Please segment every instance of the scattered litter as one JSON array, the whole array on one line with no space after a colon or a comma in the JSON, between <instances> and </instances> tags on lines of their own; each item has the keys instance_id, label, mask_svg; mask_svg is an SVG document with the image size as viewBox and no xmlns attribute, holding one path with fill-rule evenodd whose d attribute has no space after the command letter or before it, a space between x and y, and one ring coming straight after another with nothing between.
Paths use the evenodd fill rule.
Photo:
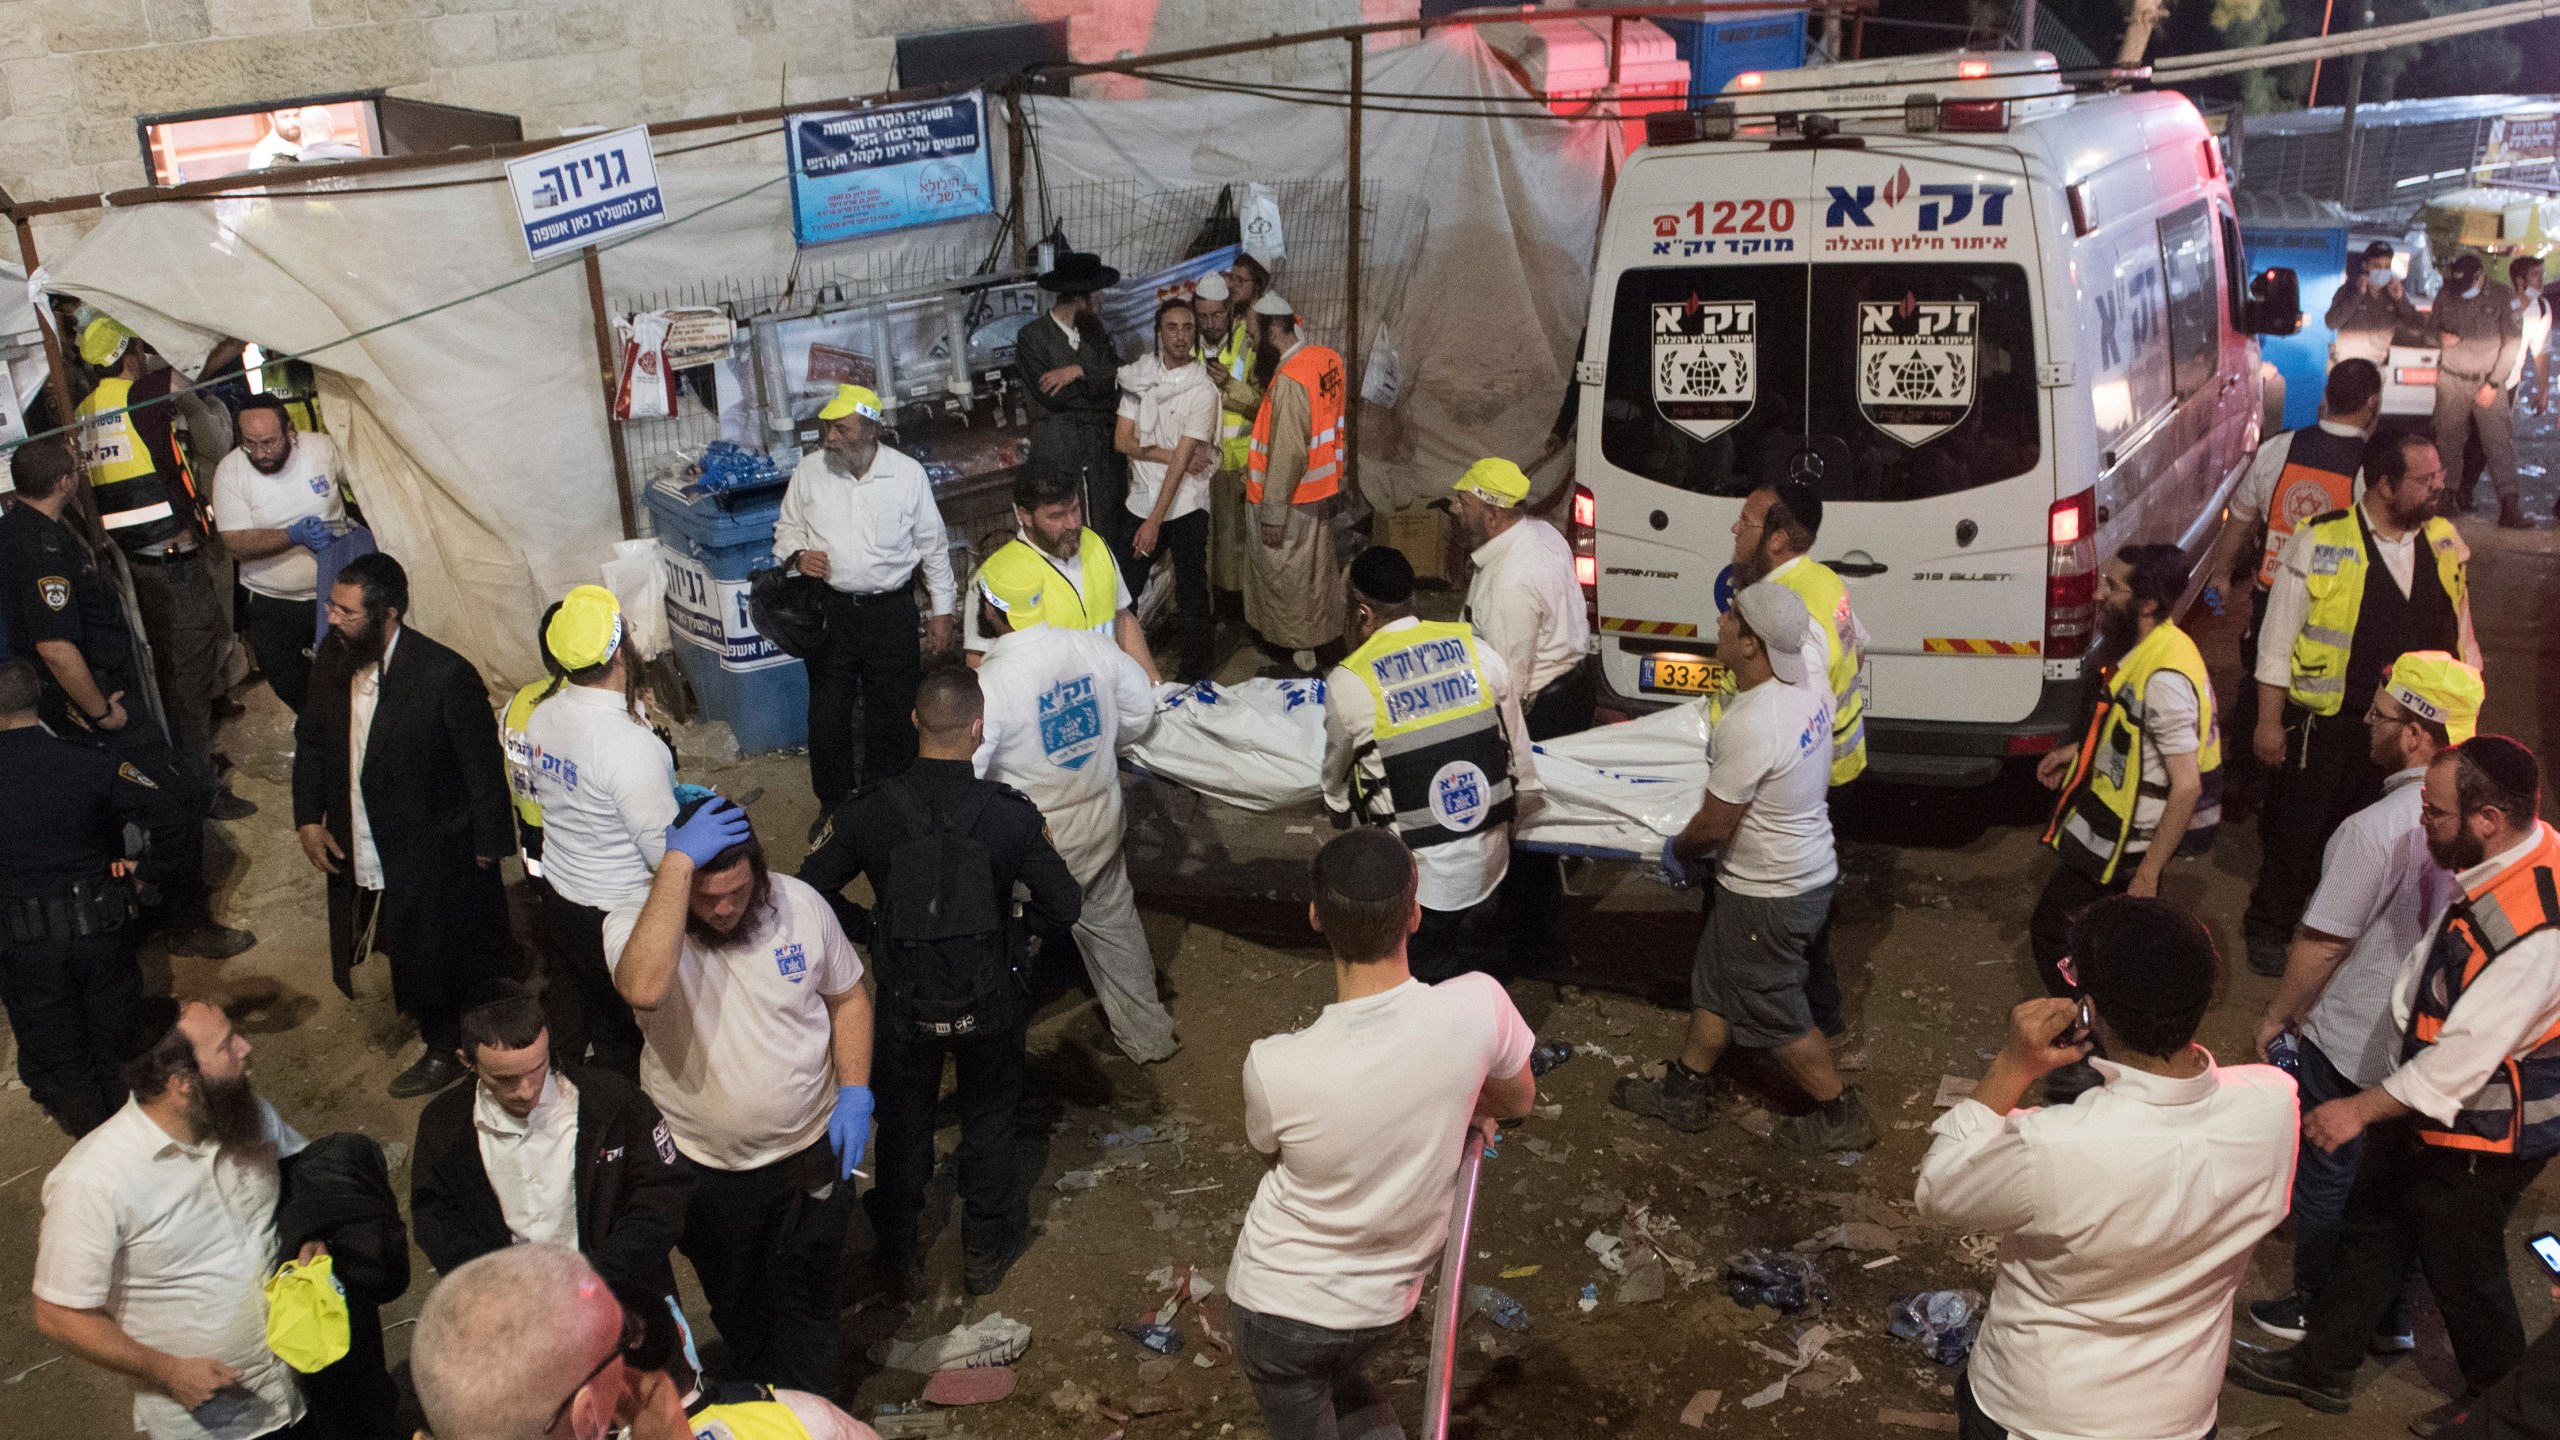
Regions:
<instances>
[{"instance_id":1,"label":"scattered litter","mask_svg":"<svg viewBox=\"0 0 2560 1440\"><path fill-rule=\"evenodd\" d=\"M923 1409L920 1404L912 1409L895 1405L883 1405L870 1422L874 1432L885 1440L920 1440L949 1435L953 1432L956 1417L950 1411Z\"/></svg>"},{"instance_id":2,"label":"scattered litter","mask_svg":"<svg viewBox=\"0 0 2560 1440\"><path fill-rule=\"evenodd\" d=\"M1098 1406L1101 1397L1097 1392L1072 1380L1065 1380L1047 1395L1048 1404L1062 1413L1072 1415L1092 1413Z\"/></svg>"},{"instance_id":3,"label":"scattered litter","mask_svg":"<svg viewBox=\"0 0 2560 1440\"><path fill-rule=\"evenodd\" d=\"M1943 1367L1957 1366L1969 1355L1980 1325L1985 1300L1979 1292L1967 1289L1928 1291L1896 1300L1887 1309L1889 1334L1908 1340Z\"/></svg>"},{"instance_id":4,"label":"scattered litter","mask_svg":"<svg viewBox=\"0 0 2560 1440\"><path fill-rule=\"evenodd\" d=\"M1583 1197L1576 1206L1580 1213L1598 1215L1614 1214L1622 1210L1625 1197L1608 1193L1595 1193Z\"/></svg>"},{"instance_id":5,"label":"scattered litter","mask_svg":"<svg viewBox=\"0 0 2560 1440\"><path fill-rule=\"evenodd\" d=\"M1694 1182L1694 1187L1711 1199L1722 1200L1730 1198L1746 1188L1747 1181L1737 1179L1700 1179Z\"/></svg>"},{"instance_id":6,"label":"scattered litter","mask_svg":"<svg viewBox=\"0 0 2560 1440\"><path fill-rule=\"evenodd\" d=\"M1532 1155L1541 1160L1553 1164L1563 1164L1574 1148L1569 1144L1533 1136L1525 1139L1523 1143Z\"/></svg>"},{"instance_id":7,"label":"scattered litter","mask_svg":"<svg viewBox=\"0 0 2560 1440\"><path fill-rule=\"evenodd\" d=\"M1596 1256L1604 1269L1612 1273L1623 1273L1625 1262L1621 1252L1625 1243L1619 1236L1600 1231L1593 1231L1584 1241L1585 1248Z\"/></svg>"},{"instance_id":8,"label":"scattered litter","mask_svg":"<svg viewBox=\"0 0 2560 1440\"><path fill-rule=\"evenodd\" d=\"M1704 1428L1704 1419L1715 1412L1720 1405L1722 1394L1721 1390L1703 1389L1696 1392L1680 1414L1680 1423L1691 1428Z\"/></svg>"},{"instance_id":9,"label":"scattered litter","mask_svg":"<svg viewBox=\"0 0 2560 1440\"><path fill-rule=\"evenodd\" d=\"M1217 1363L1205 1352L1194 1352L1192 1364L1197 1368L1206 1369L1215 1368Z\"/></svg>"},{"instance_id":10,"label":"scattered litter","mask_svg":"<svg viewBox=\"0 0 2560 1440\"><path fill-rule=\"evenodd\" d=\"M62 1357L58 1355L41 1361L9 1377L4 1383L11 1385L18 1384L36 1372L58 1362Z\"/></svg>"},{"instance_id":11,"label":"scattered litter","mask_svg":"<svg viewBox=\"0 0 2560 1440\"><path fill-rule=\"evenodd\" d=\"M1861 1266L1862 1270L1871 1271L1887 1267L1898 1262L1900 1258L1898 1255L1886 1255L1877 1259L1866 1262Z\"/></svg>"},{"instance_id":12,"label":"scattered litter","mask_svg":"<svg viewBox=\"0 0 2560 1440\"><path fill-rule=\"evenodd\" d=\"M1012 1365L1026 1351L1032 1336L1031 1326L994 1311L973 1324L959 1325L946 1333L910 1343L886 1338L870 1352L874 1363L928 1375L941 1370Z\"/></svg>"},{"instance_id":13,"label":"scattered litter","mask_svg":"<svg viewBox=\"0 0 2560 1440\"><path fill-rule=\"evenodd\" d=\"M1193 1266L1177 1267L1169 1264L1158 1268L1145 1276L1148 1285L1168 1292L1165 1301L1152 1313L1151 1322L1156 1327L1170 1327L1186 1301L1197 1301L1214 1292L1216 1286ZM1176 1353L1180 1347L1177 1343L1172 1349L1159 1352L1167 1354ZM1139 1324L1149 1323L1150 1317L1142 1316Z\"/></svg>"},{"instance_id":14,"label":"scattered litter","mask_svg":"<svg viewBox=\"0 0 2560 1440\"><path fill-rule=\"evenodd\" d=\"M1732 1118L1740 1128L1760 1139L1769 1139L1773 1137L1775 1128L1775 1116L1765 1109L1757 1106L1747 1106L1735 1113Z\"/></svg>"},{"instance_id":15,"label":"scattered litter","mask_svg":"<svg viewBox=\"0 0 2560 1440\"><path fill-rule=\"evenodd\" d=\"M1778 1380L1740 1402L1744 1407L1754 1409L1770 1404L1786 1395L1790 1383L1821 1362L1831 1362L1825 1350L1834 1333L1829 1326L1818 1324L1809 1327L1797 1336L1793 1354L1753 1341L1749 1348L1789 1368ZM1809 1393L1823 1393L1857 1377L1853 1366L1839 1362L1828 1367L1827 1377L1808 1387Z\"/></svg>"},{"instance_id":16,"label":"scattered litter","mask_svg":"<svg viewBox=\"0 0 2560 1440\"><path fill-rule=\"evenodd\" d=\"M1668 1288L1667 1270L1661 1257L1650 1249L1639 1252L1627 1262L1615 1296L1618 1302L1625 1305L1653 1303L1662 1299Z\"/></svg>"},{"instance_id":17,"label":"scattered litter","mask_svg":"<svg viewBox=\"0 0 2560 1440\"><path fill-rule=\"evenodd\" d=\"M1181 1334L1166 1323L1129 1322L1118 1327L1119 1331L1149 1350L1161 1355L1179 1354L1185 1346Z\"/></svg>"},{"instance_id":18,"label":"scattered litter","mask_svg":"<svg viewBox=\"0 0 2560 1440\"><path fill-rule=\"evenodd\" d=\"M1893 1252L1900 1247L1901 1237L1892 1229L1867 1221L1847 1221L1819 1235L1798 1242L1793 1248L1800 1253L1818 1253L1832 1248L1871 1253Z\"/></svg>"},{"instance_id":19,"label":"scattered litter","mask_svg":"<svg viewBox=\"0 0 2560 1440\"><path fill-rule=\"evenodd\" d=\"M1213 1182L1203 1185L1173 1190L1166 1192L1168 1197L1205 1193L1223 1188L1223 1182Z\"/></svg>"},{"instance_id":20,"label":"scattered litter","mask_svg":"<svg viewBox=\"0 0 2560 1440\"><path fill-rule=\"evenodd\" d=\"M1998 1236L1978 1232L1960 1236L1958 1246L1968 1263L1980 1268L1989 1268L1997 1262L1999 1246Z\"/></svg>"},{"instance_id":21,"label":"scattered litter","mask_svg":"<svg viewBox=\"0 0 2560 1440\"><path fill-rule=\"evenodd\" d=\"M1122 1146L1142 1146L1163 1143L1178 1143L1188 1139L1188 1128L1178 1125L1159 1126L1142 1124L1125 1131L1106 1134L1101 1141L1105 1147Z\"/></svg>"},{"instance_id":22,"label":"scattered litter","mask_svg":"<svg viewBox=\"0 0 2560 1440\"><path fill-rule=\"evenodd\" d=\"M1804 1308L1809 1302L1829 1300L1829 1290L1818 1268L1804 1255L1753 1249L1737 1253L1726 1260L1727 1291L1739 1304L1769 1307L1790 1313Z\"/></svg>"},{"instance_id":23,"label":"scattered litter","mask_svg":"<svg viewBox=\"0 0 2560 1440\"><path fill-rule=\"evenodd\" d=\"M1138 1366L1138 1379L1141 1384L1150 1387L1160 1386L1174 1375L1179 1363L1169 1358L1157 1357L1141 1361Z\"/></svg>"},{"instance_id":24,"label":"scattered litter","mask_svg":"<svg viewBox=\"0 0 2560 1440\"><path fill-rule=\"evenodd\" d=\"M1602 1046L1589 1042L1576 1042L1571 1046L1574 1053L1606 1059L1612 1064L1622 1069L1636 1064L1634 1057L1611 1051Z\"/></svg>"},{"instance_id":25,"label":"scattered litter","mask_svg":"<svg viewBox=\"0 0 2560 1440\"><path fill-rule=\"evenodd\" d=\"M1942 1073L1933 1102L1935 1108L1943 1109L1952 1108L1964 1100L1972 1097L1978 1085L1978 1079L1961 1077Z\"/></svg>"},{"instance_id":26,"label":"scattered litter","mask_svg":"<svg viewBox=\"0 0 2560 1440\"><path fill-rule=\"evenodd\" d=\"M1863 1158L1863 1152L1853 1150L1840 1153L1834 1157L1834 1163L1843 1168L1855 1167Z\"/></svg>"},{"instance_id":27,"label":"scattered litter","mask_svg":"<svg viewBox=\"0 0 2560 1440\"><path fill-rule=\"evenodd\" d=\"M1012 1366L990 1366L970 1369L938 1371L929 1378L923 1390L923 1398L937 1405L964 1406L997 1402L1010 1397L1015 1390L1016 1374Z\"/></svg>"},{"instance_id":28,"label":"scattered litter","mask_svg":"<svg viewBox=\"0 0 2560 1440\"><path fill-rule=\"evenodd\" d=\"M42 1168L41 1166L30 1166L11 1176L6 1181L0 1181L0 1190L9 1186Z\"/></svg>"},{"instance_id":29,"label":"scattered litter","mask_svg":"<svg viewBox=\"0 0 2560 1440\"><path fill-rule=\"evenodd\" d=\"M1289 825L1284 828L1286 834L1314 834L1313 827L1309 825Z\"/></svg>"},{"instance_id":30,"label":"scattered litter","mask_svg":"<svg viewBox=\"0 0 2560 1440\"><path fill-rule=\"evenodd\" d=\"M1599 1303L1599 1286L1595 1283L1589 1283L1584 1286L1577 1302L1578 1308L1585 1313L1595 1311Z\"/></svg>"},{"instance_id":31,"label":"scattered litter","mask_svg":"<svg viewBox=\"0 0 2560 1440\"><path fill-rule=\"evenodd\" d=\"M1537 1119L1552 1120L1560 1119L1564 1109L1562 1102L1549 1102L1542 1099L1532 1105L1532 1113Z\"/></svg>"},{"instance_id":32,"label":"scattered litter","mask_svg":"<svg viewBox=\"0 0 2560 1440\"><path fill-rule=\"evenodd\" d=\"M1482 1315L1494 1324L1505 1330L1518 1331L1528 1329L1532 1318L1526 1307L1514 1297L1495 1287L1472 1283L1465 1288L1464 1299L1468 1311Z\"/></svg>"},{"instance_id":33,"label":"scattered litter","mask_svg":"<svg viewBox=\"0 0 2560 1440\"><path fill-rule=\"evenodd\" d=\"M1506 1268L1500 1271L1500 1278L1507 1279L1525 1278L1539 1274L1544 1267L1541 1263Z\"/></svg>"},{"instance_id":34,"label":"scattered litter","mask_svg":"<svg viewBox=\"0 0 2560 1440\"><path fill-rule=\"evenodd\" d=\"M1717 1295L1690 1308L1683 1317L1689 1324L1716 1334L1736 1336L1764 1329L1777 1315L1772 1309L1745 1307L1726 1295Z\"/></svg>"},{"instance_id":35,"label":"scattered litter","mask_svg":"<svg viewBox=\"0 0 2560 1440\"><path fill-rule=\"evenodd\" d=\"M1770 1385L1744 1398L1740 1403L1745 1409L1756 1409L1772 1403L1784 1397L1788 1384L1788 1377L1782 1376Z\"/></svg>"},{"instance_id":36,"label":"scattered litter","mask_svg":"<svg viewBox=\"0 0 2560 1440\"><path fill-rule=\"evenodd\" d=\"M1097 1188L1100 1182L1099 1174L1091 1170L1072 1170L1062 1173L1055 1182L1055 1187L1063 1191L1090 1190Z\"/></svg>"},{"instance_id":37,"label":"scattered litter","mask_svg":"<svg viewBox=\"0 0 2560 1440\"><path fill-rule=\"evenodd\" d=\"M1168 1392L1150 1392L1137 1395L1129 1403L1130 1414L1135 1418L1163 1413L1181 1408L1182 1400L1178 1395Z\"/></svg>"},{"instance_id":38,"label":"scattered litter","mask_svg":"<svg viewBox=\"0 0 2560 1440\"><path fill-rule=\"evenodd\" d=\"M1542 1077L1570 1060L1576 1049L1571 1042L1560 1040L1548 1040L1540 1043L1534 1048L1530 1060L1530 1067L1533 1077Z\"/></svg>"},{"instance_id":39,"label":"scattered litter","mask_svg":"<svg viewBox=\"0 0 2560 1440\"><path fill-rule=\"evenodd\" d=\"M1925 1413L1886 1408L1877 1411L1877 1424L1954 1434L1959 1432L1959 1418L1954 1413Z\"/></svg>"}]
</instances>

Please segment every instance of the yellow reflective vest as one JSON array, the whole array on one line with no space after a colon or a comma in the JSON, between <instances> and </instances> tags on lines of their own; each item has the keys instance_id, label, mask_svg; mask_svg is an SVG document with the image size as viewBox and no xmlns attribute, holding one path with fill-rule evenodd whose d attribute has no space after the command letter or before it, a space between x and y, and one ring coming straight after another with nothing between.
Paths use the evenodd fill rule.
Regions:
<instances>
[{"instance_id":1,"label":"yellow reflective vest","mask_svg":"<svg viewBox=\"0 0 2560 1440\"><path fill-rule=\"evenodd\" d=\"M1221 406L1221 469L1239 471L1246 469L1250 459L1252 416ZM1255 360L1255 348L1250 338L1245 320L1240 317L1214 355L1213 362L1231 380L1244 380L1250 375Z\"/></svg>"},{"instance_id":2,"label":"yellow reflective vest","mask_svg":"<svg viewBox=\"0 0 2560 1440\"><path fill-rule=\"evenodd\" d=\"M1858 632L1844 583L1832 569L1803 556L1768 577L1798 595L1822 631L1828 656L1827 681L1833 700L1833 733L1830 784L1838 787L1862 775L1867 761L1863 713L1869 684L1864 654L1849 641Z\"/></svg>"},{"instance_id":3,"label":"yellow reflective vest","mask_svg":"<svg viewBox=\"0 0 2560 1440\"><path fill-rule=\"evenodd\" d=\"M2144 794L2165 799L2165 790L2144 787L2142 777L2148 682L2164 670L2186 678L2198 702L2200 792L2185 835L2173 841L2154 835L2149 844L2175 843L2178 853L2195 854L2209 849L2220 818L2221 756L2212 684L2194 640L2173 622L2161 622L2120 660L2110 675L2044 841L2060 851L2076 848L2099 884L2112 883L2134 835L2136 808Z\"/></svg>"},{"instance_id":4,"label":"yellow reflective vest","mask_svg":"<svg viewBox=\"0 0 2560 1440\"><path fill-rule=\"evenodd\" d=\"M1421 621L1413 626L1374 633L1342 663L1368 693L1373 709L1372 746L1385 772L1384 790L1371 790L1362 770L1363 753L1353 755L1351 777L1355 812L1367 820L1391 825L1414 850L1450 842L1511 819L1515 809L1510 742L1471 627L1461 623Z\"/></svg>"},{"instance_id":5,"label":"yellow reflective vest","mask_svg":"<svg viewBox=\"0 0 2560 1440\"><path fill-rule=\"evenodd\" d=\"M502 748L507 767L512 801L518 824L521 851L528 874L538 877L542 874L539 861L543 813L535 790L535 772L538 753L529 736L529 723L535 709L559 681L548 678L519 688L511 697L501 716Z\"/></svg>"},{"instance_id":6,"label":"yellow reflective vest","mask_svg":"<svg viewBox=\"0 0 2560 1440\"><path fill-rule=\"evenodd\" d=\"M82 428L85 465L102 525L123 548L134 549L157 545L184 533L188 524L182 505L191 509L191 487L184 473L183 446L174 446L182 472L175 478L162 475L128 409L133 382L119 375L102 379L74 409Z\"/></svg>"},{"instance_id":7,"label":"yellow reflective vest","mask_svg":"<svg viewBox=\"0 0 2560 1440\"><path fill-rule=\"evenodd\" d=\"M1082 587L1073 582L1055 559L1023 538L1015 538L996 553L1018 547L1055 571L1056 581L1041 590L1040 609L1042 622L1063 630L1090 630L1110 636L1115 624L1122 581L1106 541L1089 525L1081 531L1078 558Z\"/></svg>"},{"instance_id":8,"label":"yellow reflective vest","mask_svg":"<svg viewBox=\"0 0 2560 1440\"><path fill-rule=\"evenodd\" d=\"M2353 641L2370 561L2358 512L2352 507L2318 517L2309 526L2312 548L2306 582L2310 602L2304 624L2291 650L2289 698L2315 715L2331 716L2342 709ZM2467 558L2451 520L2431 516L2420 532L2435 562L2437 576L2458 618L2466 605Z\"/></svg>"},{"instance_id":9,"label":"yellow reflective vest","mask_svg":"<svg viewBox=\"0 0 2560 1440\"><path fill-rule=\"evenodd\" d=\"M772 1397L771 1388L757 1385L754 1389L762 1398L733 1402L702 1405L688 1412L688 1425L695 1440L813 1440L808 1430L790 1408ZM725 1391L742 1387L724 1386Z\"/></svg>"}]
</instances>

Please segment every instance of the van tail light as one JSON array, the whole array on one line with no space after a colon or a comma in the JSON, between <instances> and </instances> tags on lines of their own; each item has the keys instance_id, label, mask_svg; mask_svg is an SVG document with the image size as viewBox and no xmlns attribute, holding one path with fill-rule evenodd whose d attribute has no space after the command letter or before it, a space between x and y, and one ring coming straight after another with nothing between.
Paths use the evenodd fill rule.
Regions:
<instances>
[{"instance_id":1,"label":"van tail light","mask_svg":"<svg viewBox=\"0 0 2560 1440\"><path fill-rule=\"evenodd\" d=\"M2099 227L2100 217L2093 192L2089 183L2085 181L2068 187L2066 193L2075 236L2086 237Z\"/></svg>"},{"instance_id":2,"label":"van tail light","mask_svg":"<svg viewBox=\"0 0 2560 1440\"><path fill-rule=\"evenodd\" d=\"M1943 100L1939 106L1939 129L1950 132L2005 132L2009 127L2009 110L2007 100Z\"/></svg>"},{"instance_id":3,"label":"van tail light","mask_svg":"<svg viewBox=\"0 0 2560 1440\"><path fill-rule=\"evenodd\" d=\"M2431 387L2437 383L2438 371L2433 367L2395 367L2393 371L2394 383L2402 386Z\"/></svg>"},{"instance_id":4,"label":"van tail light","mask_svg":"<svg viewBox=\"0 0 2560 1440\"><path fill-rule=\"evenodd\" d=\"M2071 659L2087 653L2096 627L2095 585L2097 575L2094 490L2086 490L2055 503L2049 510L2047 599L2043 653L2047 659Z\"/></svg>"},{"instance_id":5,"label":"van tail light","mask_svg":"<svg viewBox=\"0 0 2560 1440\"><path fill-rule=\"evenodd\" d=\"M1589 627L1596 632L1599 627L1599 609L1596 596L1598 571L1596 552L1596 498L1587 486L1576 484L1572 493L1567 537L1573 550L1575 579L1584 593Z\"/></svg>"}]
</instances>

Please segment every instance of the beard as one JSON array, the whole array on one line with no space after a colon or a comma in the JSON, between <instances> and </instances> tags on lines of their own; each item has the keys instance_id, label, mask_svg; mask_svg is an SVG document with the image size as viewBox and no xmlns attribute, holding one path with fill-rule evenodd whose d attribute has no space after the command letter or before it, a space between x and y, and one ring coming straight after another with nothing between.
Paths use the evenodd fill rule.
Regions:
<instances>
[{"instance_id":1,"label":"beard","mask_svg":"<svg viewBox=\"0 0 2560 1440\"><path fill-rule=\"evenodd\" d=\"M2422 526L2434 513L2434 503L2421 501L2415 485L2395 488L2385 505L2395 526L2403 531L2414 530Z\"/></svg>"},{"instance_id":2,"label":"beard","mask_svg":"<svg viewBox=\"0 0 2560 1440\"><path fill-rule=\"evenodd\" d=\"M826 464L831 473L849 478L861 475L870 465L877 453L877 442L866 444L846 444L826 443L823 448Z\"/></svg>"},{"instance_id":3,"label":"beard","mask_svg":"<svg viewBox=\"0 0 2560 1440\"><path fill-rule=\"evenodd\" d=\"M257 453L249 451L243 446L242 453L258 473L266 475L274 475L283 471L292 458L292 451L289 446L271 463L261 459Z\"/></svg>"},{"instance_id":4,"label":"beard","mask_svg":"<svg viewBox=\"0 0 2560 1440\"><path fill-rule=\"evenodd\" d=\"M226 1080L216 1080L199 1074L189 1097L189 1117L197 1133L225 1148L245 1147L263 1141L266 1129L262 1106L249 1076L245 1073Z\"/></svg>"},{"instance_id":5,"label":"beard","mask_svg":"<svg viewBox=\"0 0 2560 1440\"><path fill-rule=\"evenodd\" d=\"M352 635L333 626L315 651L315 663L326 663L349 675L380 660L385 649L387 637L380 616L368 616L362 629Z\"/></svg>"},{"instance_id":6,"label":"beard","mask_svg":"<svg viewBox=\"0 0 2560 1440\"><path fill-rule=\"evenodd\" d=\"M1254 350L1255 355L1254 374L1256 386L1266 389L1276 375L1282 358L1281 348L1267 341L1257 341Z\"/></svg>"},{"instance_id":7,"label":"beard","mask_svg":"<svg viewBox=\"0 0 2560 1440\"><path fill-rule=\"evenodd\" d=\"M2120 661L2140 640L2138 617L2130 611L2102 607L2100 618L2102 645L2106 654L2111 660Z\"/></svg>"},{"instance_id":8,"label":"beard","mask_svg":"<svg viewBox=\"0 0 2560 1440\"><path fill-rule=\"evenodd\" d=\"M1765 580L1775 567L1771 562L1767 537L1764 533L1758 546L1751 552L1738 558L1736 562L1736 589Z\"/></svg>"},{"instance_id":9,"label":"beard","mask_svg":"<svg viewBox=\"0 0 2560 1440\"><path fill-rule=\"evenodd\" d=\"M2430 836L2426 842L2431 859L2448 871L2459 872L2480 864L2485 858L2485 842L2465 828L2458 831L2451 844L2441 846Z\"/></svg>"}]
</instances>

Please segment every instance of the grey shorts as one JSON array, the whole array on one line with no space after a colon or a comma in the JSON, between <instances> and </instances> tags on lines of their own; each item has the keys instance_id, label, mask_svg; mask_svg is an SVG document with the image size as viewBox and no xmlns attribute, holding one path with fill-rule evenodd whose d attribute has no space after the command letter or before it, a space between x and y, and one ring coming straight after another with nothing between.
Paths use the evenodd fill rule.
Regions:
<instances>
[{"instance_id":1,"label":"grey shorts","mask_svg":"<svg viewBox=\"0 0 2560 1440\"><path fill-rule=\"evenodd\" d=\"M1774 898L1738 894L1720 884L1692 965L1692 1005L1724 1019L1734 1045L1761 1049L1776 1048L1815 1029L1805 992L1808 948L1828 916L1834 885L1801 894Z\"/></svg>"}]
</instances>

